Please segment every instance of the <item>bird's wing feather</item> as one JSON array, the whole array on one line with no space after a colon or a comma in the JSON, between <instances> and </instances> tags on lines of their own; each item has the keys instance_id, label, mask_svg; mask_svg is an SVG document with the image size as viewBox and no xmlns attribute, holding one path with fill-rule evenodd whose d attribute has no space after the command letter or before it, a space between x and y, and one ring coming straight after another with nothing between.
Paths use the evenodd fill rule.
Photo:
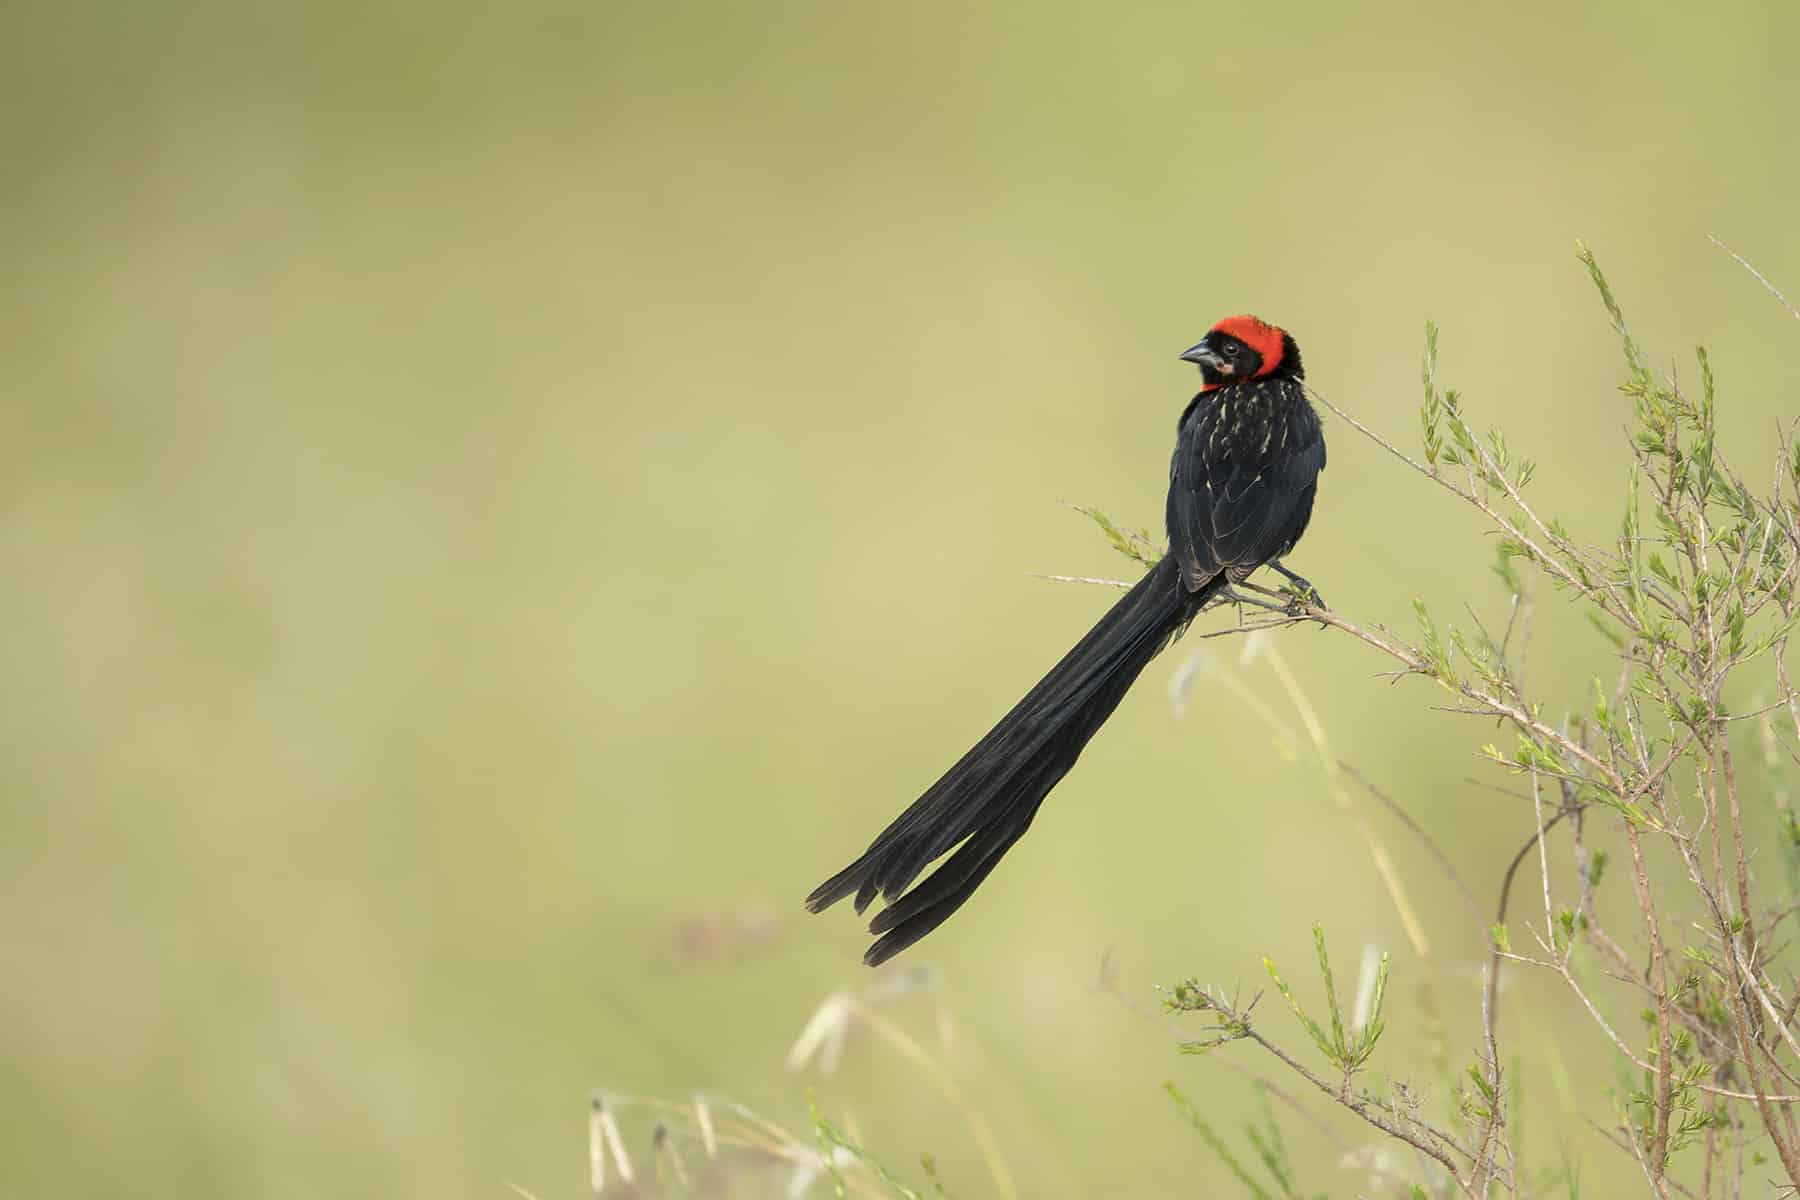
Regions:
<instances>
[{"instance_id":1,"label":"bird's wing feather","mask_svg":"<svg viewBox=\"0 0 1800 1200\"><path fill-rule=\"evenodd\" d=\"M1207 403L1203 397L1183 423L1171 467L1168 520L1172 546L1190 588L1229 568L1252 568L1288 550L1309 517L1316 478L1324 463L1324 445L1316 423L1295 424L1280 420L1266 433L1253 423L1233 425L1229 404Z\"/></svg>"}]
</instances>

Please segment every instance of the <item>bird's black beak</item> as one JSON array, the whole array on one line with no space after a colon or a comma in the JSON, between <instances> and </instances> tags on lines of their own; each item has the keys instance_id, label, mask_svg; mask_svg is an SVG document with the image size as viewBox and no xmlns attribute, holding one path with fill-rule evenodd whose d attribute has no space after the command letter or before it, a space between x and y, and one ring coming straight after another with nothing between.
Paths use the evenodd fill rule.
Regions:
<instances>
[{"instance_id":1,"label":"bird's black beak","mask_svg":"<svg viewBox=\"0 0 1800 1200\"><path fill-rule=\"evenodd\" d=\"M1214 350L1210 340L1204 339L1198 343L1184 351L1178 358L1182 361L1186 361L1204 367L1219 369L1223 361Z\"/></svg>"}]
</instances>

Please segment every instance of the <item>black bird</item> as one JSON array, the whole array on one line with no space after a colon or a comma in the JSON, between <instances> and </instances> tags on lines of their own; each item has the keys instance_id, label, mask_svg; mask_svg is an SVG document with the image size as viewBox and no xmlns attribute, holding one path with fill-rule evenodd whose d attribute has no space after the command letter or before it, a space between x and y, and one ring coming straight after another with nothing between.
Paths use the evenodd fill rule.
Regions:
<instances>
[{"instance_id":1,"label":"black bird","mask_svg":"<svg viewBox=\"0 0 1800 1200\"><path fill-rule=\"evenodd\" d=\"M1307 527L1326 453L1318 417L1304 393L1300 352L1289 334L1250 315L1224 318L1179 358L1199 366L1204 385L1180 415L1165 514L1170 550L1007 715L870 844L860 858L819 886L805 902L815 913L852 894L859 914L880 894L889 902L868 927L878 938L863 958L876 966L927 935L960 908L1027 829L1045 796L1066 773L1148 663L1179 634L1210 599L1238 597L1231 589L1265 563L1317 596L1309 583L1280 564ZM915 888L913 882L930 863L953 850L949 858Z\"/></svg>"}]
</instances>

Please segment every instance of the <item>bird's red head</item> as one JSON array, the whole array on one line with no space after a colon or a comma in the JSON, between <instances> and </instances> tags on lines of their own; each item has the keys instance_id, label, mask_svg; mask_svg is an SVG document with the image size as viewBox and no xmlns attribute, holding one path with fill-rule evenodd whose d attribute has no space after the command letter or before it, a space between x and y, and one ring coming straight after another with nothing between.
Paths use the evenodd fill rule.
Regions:
<instances>
[{"instance_id":1,"label":"bird's red head","mask_svg":"<svg viewBox=\"0 0 1800 1200\"><path fill-rule=\"evenodd\" d=\"M1289 335L1279 328L1251 315L1238 315L1219 320L1199 343L1185 351L1180 357L1200 366L1205 383L1203 390L1211 390L1237 381L1270 377L1279 374L1299 378L1302 374L1297 346Z\"/></svg>"}]
</instances>

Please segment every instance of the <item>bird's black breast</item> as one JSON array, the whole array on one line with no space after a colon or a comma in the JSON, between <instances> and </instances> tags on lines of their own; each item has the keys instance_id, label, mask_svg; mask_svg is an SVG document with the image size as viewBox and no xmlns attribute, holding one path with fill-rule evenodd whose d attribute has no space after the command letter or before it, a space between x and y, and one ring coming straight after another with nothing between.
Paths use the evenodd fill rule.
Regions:
<instances>
[{"instance_id":1,"label":"bird's black breast","mask_svg":"<svg viewBox=\"0 0 1800 1200\"><path fill-rule=\"evenodd\" d=\"M1318 419L1298 380L1284 378L1233 383L1198 395L1181 416L1172 464L1166 516L1172 552L1182 566L1185 585L1195 590L1223 571L1238 579L1268 560L1286 554L1300 538L1310 517L1318 474L1325 466L1325 447Z\"/></svg>"}]
</instances>

